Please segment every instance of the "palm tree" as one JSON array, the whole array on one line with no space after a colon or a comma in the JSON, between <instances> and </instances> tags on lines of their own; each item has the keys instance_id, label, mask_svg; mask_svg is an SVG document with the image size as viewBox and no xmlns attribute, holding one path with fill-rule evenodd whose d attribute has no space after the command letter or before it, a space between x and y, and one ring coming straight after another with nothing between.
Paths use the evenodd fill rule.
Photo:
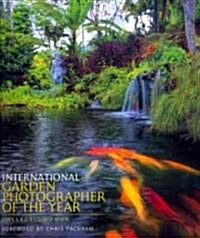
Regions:
<instances>
[{"instance_id":1,"label":"palm tree","mask_svg":"<svg viewBox=\"0 0 200 238\"><path fill-rule=\"evenodd\" d=\"M84 22L91 5L91 0L70 0L69 3L69 5L66 11L65 18L64 22L65 20L66 25L69 30L70 34L69 35L69 43L70 41L69 48L70 52L74 53L75 55L76 51L77 37L77 32L80 27Z\"/></svg>"}]
</instances>

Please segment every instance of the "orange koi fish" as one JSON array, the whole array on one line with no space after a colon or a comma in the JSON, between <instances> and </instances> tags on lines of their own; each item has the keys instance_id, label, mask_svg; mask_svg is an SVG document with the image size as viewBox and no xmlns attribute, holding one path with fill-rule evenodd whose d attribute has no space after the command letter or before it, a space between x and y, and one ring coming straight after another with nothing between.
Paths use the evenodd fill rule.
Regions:
<instances>
[{"instance_id":1,"label":"orange koi fish","mask_svg":"<svg viewBox=\"0 0 200 238\"><path fill-rule=\"evenodd\" d=\"M136 152L134 150L130 150L123 148L118 148L113 152L116 153L122 157L125 158L129 159L130 158L134 158Z\"/></svg>"},{"instance_id":2,"label":"orange koi fish","mask_svg":"<svg viewBox=\"0 0 200 238\"><path fill-rule=\"evenodd\" d=\"M122 229L122 234L124 238L138 238L138 237L133 229L127 225L124 225Z\"/></svg>"},{"instance_id":3,"label":"orange koi fish","mask_svg":"<svg viewBox=\"0 0 200 238\"><path fill-rule=\"evenodd\" d=\"M93 147L86 151L85 152L86 154L99 156L103 155L107 155L109 153L116 153L120 156L126 158L130 158L134 156L135 152L136 151L126 149L124 148L112 146L113 147Z\"/></svg>"},{"instance_id":4,"label":"orange koi fish","mask_svg":"<svg viewBox=\"0 0 200 238\"><path fill-rule=\"evenodd\" d=\"M118 155L114 153L109 153L108 156L109 156L113 159L113 163L119 168L122 170L123 170L137 177L138 177L139 174L138 173L132 166L121 157Z\"/></svg>"},{"instance_id":5,"label":"orange koi fish","mask_svg":"<svg viewBox=\"0 0 200 238\"><path fill-rule=\"evenodd\" d=\"M137 153L135 153L135 155L133 159L146 166L147 166L163 170L165 167L161 162L151 157L147 156Z\"/></svg>"},{"instance_id":6,"label":"orange koi fish","mask_svg":"<svg viewBox=\"0 0 200 238\"><path fill-rule=\"evenodd\" d=\"M148 203L153 207L156 212L165 218L173 221L179 223L181 223L181 218L168 204L161 196L152 189L148 187L143 187L143 188L142 192L143 196Z\"/></svg>"},{"instance_id":7,"label":"orange koi fish","mask_svg":"<svg viewBox=\"0 0 200 238\"><path fill-rule=\"evenodd\" d=\"M126 195L124 191L123 190L120 197L120 201L124 206L129 207L131 207L131 203L127 196ZM135 184L135 179L132 179L131 182L133 183L133 187Z\"/></svg>"},{"instance_id":8,"label":"orange koi fish","mask_svg":"<svg viewBox=\"0 0 200 238\"><path fill-rule=\"evenodd\" d=\"M129 207L131 206L131 204L129 200L125 194L126 193L122 192L120 197L120 201L124 206Z\"/></svg>"},{"instance_id":9,"label":"orange koi fish","mask_svg":"<svg viewBox=\"0 0 200 238\"><path fill-rule=\"evenodd\" d=\"M134 181L129 180L127 177L122 177L120 180L121 185L122 189L122 193L123 191L124 193L129 200L131 204L135 209L139 219L142 221L145 221L146 219L146 214L145 209L142 198L140 195L139 190L138 184L136 180Z\"/></svg>"},{"instance_id":10,"label":"orange koi fish","mask_svg":"<svg viewBox=\"0 0 200 238\"><path fill-rule=\"evenodd\" d=\"M107 155L110 153L114 153L124 158L128 159L132 159L137 161L147 166L154 167L152 168L164 169L164 165L162 163L155 159L151 157L147 156L137 153L133 150L129 150L124 148L116 147L92 147L92 148L84 152L86 153L86 154L99 156L103 155Z\"/></svg>"},{"instance_id":11,"label":"orange koi fish","mask_svg":"<svg viewBox=\"0 0 200 238\"><path fill-rule=\"evenodd\" d=\"M173 161L169 160L163 160L163 162L169 166L171 168L180 170L190 173L198 175L200 175L200 171L189 166Z\"/></svg>"},{"instance_id":12,"label":"orange koi fish","mask_svg":"<svg viewBox=\"0 0 200 238\"><path fill-rule=\"evenodd\" d=\"M106 231L105 236L105 238L122 238L122 237L118 232L118 231L113 229L113 230Z\"/></svg>"},{"instance_id":13,"label":"orange koi fish","mask_svg":"<svg viewBox=\"0 0 200 238\"><path fill-rule=\"evenodd\" d=\"M107 155L108 153L112 153L119 147L93 147L88 150L83 153L85 153L91 155L98 156Z\"/></svg>"}]
</instances>

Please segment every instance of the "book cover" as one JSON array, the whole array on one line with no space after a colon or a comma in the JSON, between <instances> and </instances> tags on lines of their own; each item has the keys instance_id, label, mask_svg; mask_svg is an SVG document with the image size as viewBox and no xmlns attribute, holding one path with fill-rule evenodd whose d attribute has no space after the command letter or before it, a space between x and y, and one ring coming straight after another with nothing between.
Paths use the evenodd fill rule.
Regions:
<instances>
[{"instance_id":1,"label":"book cover","mask_svg":"<svg viewBox=\"0 0 200 238\"><path fill-rule=\"evenodd\" d=\"M24 0L18 1L0 0L1 41L1 162L0 175L1 189L0 193L1 205L1 238L55 238L147 238L200 237L200 198L199 141L200 136L199 121L199 72L200 66L199 43L200 3L193 1L153 1L56 0Z\"/></svg>"}]
</instances>

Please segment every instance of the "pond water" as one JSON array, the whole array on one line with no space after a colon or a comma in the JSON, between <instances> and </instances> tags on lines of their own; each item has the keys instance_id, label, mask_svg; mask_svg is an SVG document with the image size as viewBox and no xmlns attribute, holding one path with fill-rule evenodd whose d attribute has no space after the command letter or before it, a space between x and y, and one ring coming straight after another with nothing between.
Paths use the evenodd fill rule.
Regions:
<instances>
[{"instance_id":1,"label":"pond water","mask_svg":"<svg viewBox=\"0 0 200 238\"><path fill-rule=\"evenodd\" d=\"M52 173L51 167L59 161L72 156L84 156L90 159L95 159L84 154L83 152L93 146L117 146L135 150L140 153L151 156L159 160L165 159L178 161L194 168L199 168L198 156L199 152L199 146L181 142L176 139L157 135L149 133L148 127L130 118L120 117L115 117L101 111L80 111L50 110L41 110L15 109L3 109L1 118L2 122L1 173ZM125 224L129 224L136 229L139 237L150 237L148 229L144 229L137 221L132 213L119 203L119 198L120 194L119 187L119 179L124 173L114 166L110 159L103 157L100 160L100 168L89 179L85 179L86 167L79 164L74 164L59 171L63 173L74 172L78 173L81 178L81 182L59 182L57 185L57 190L62 191L104 191L106 196L106 203L85 203L81 204L81 212L76 214L50 214L48 210L42 215L29 214L29 220L20 221L16 219L16 214L10 215L3 214L2 223L5 226L10 225L15 226L15 225L27 227L25 231L2 231L3 237L43 237L44 231L36 231L34 227L41 226L47 227L52 231L46 230L45 235L49 237L104 237L104 231L111 229L119 229ZM185 173L173 170L168 171L164 175L160 172L144 167L141 170L144 175L144 181L145 185L153 188L167 200L170 204L177 205L180 201L178 197L181 194L187 194L191 196L192 192L199 189L199 177ZM168 220L161 230L159 237L174 237L168 234L176 234L177 227L169 224ZM47 218L42 222L31 220L38 216ZM73 230L73 227L78 227L82 229L81 231ZM28 230L30 226L34 226L32 233ZM63 226L68 226L68 229L63 230ZM60 219L59 222L55 219Z\"/></svg>"}]
</instances>

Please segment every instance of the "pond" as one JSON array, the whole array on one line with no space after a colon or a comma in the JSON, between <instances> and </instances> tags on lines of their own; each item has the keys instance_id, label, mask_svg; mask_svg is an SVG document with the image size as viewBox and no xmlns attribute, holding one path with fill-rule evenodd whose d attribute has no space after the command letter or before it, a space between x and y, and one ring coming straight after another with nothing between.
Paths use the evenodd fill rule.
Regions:
<instances>
[{"instance_id":1,"label":"pond","mask_svg":"<svg viewBox=\"0 0 200 238\"><path fill-rule=\"evenodd\" d=\"M78 163L61 169L59 172L66 173L77 173L80 177L80 182L73 181L69 182L63 181L58 182L56 190L65 192L82 191L104 191L106 199L105 203L97 203L83 202L80 213L50 213L47 208L42 214L30 213L27 219L16 219L27 215L23 214L3 214L2 223L2 227L13 226L23 227L22 230L17 230L13 231L4 229L2 232L3 237L43 237L44 234L50 237L104 237L105 231L113 229L120 230L124 224L128 224L135 229L139 237L150 237L151 233L151 228L138 222L131 208L128 209L119 202L120 192L120 177L125 175L125 173L112 164L112 160L104 156L100 157L90 156L83 152L94 146L106 147L107 146L116 146L134 150L141 154L147 155L160 160L174 160L190 166L199 170L198 156L199 152L198 146L187 143L181 142L174 138L156 135L149 132L149 127L141 123L130 118L112 116L112 113L106 113L102 111L75 111L59 110L55 109L51 110L42 110L14 109L3 109L1 118L2 126L1 173L7 174L20 173L52 173L52 166L65 158L77 156L82 156L89 160L99 159L99 167L97 171L86 179L87 167ZM180 203L180 194L186 194L191 197L193 192L199 190L199 176L175 170L167 170L165 173L145 167L138 167L143 176L145 186L151 187L161 195L174 207L184 208L183 209L185 215L191 212ZM167 219L161 219L164 220L158 233L158 237L169 237L169 234L185 234L182 227L178 224L173 224ZM41 225L45 230L35 229ZM42 221L35 219L39 217ZM190 215L192 218L192 211Z\"/></svg>"}]
</instances>

